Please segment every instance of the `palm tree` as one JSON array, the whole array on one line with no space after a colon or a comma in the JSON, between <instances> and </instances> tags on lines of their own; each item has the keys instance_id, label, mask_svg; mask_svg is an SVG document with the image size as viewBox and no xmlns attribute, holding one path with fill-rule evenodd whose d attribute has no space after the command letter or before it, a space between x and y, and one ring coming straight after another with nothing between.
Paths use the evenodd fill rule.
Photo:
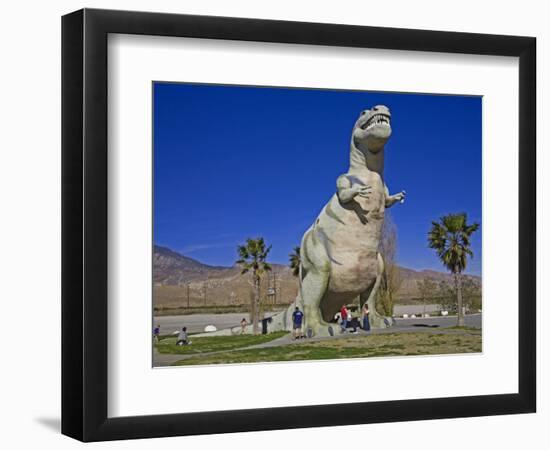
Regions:
<instances>
[{"instance_id":1,"label":"palm tree","mask_svg":"<svg viewBox=\"0 0 550 450\"><path fill-rule=\"evenodd\" d=\"M478 223L468 224L466 212L457 214L451 214L441 217L438 222L432 222L432 227L428 234L428 243L429 247L434 249L444 266L453 274L456 288L458 316L458 326L464 326L464 314L462 302L461 273L466 269L467 257L473 257L473 253L470 248L471 244L471 235L480 228Z\"/></svg>"},{"instance_id":2,"label":"palm tree","mask_svg":"<svg viewBox=\"0 0 550 450\"><path fill-rule=\"evenodd\" d=\"M300 246L296 246L291 254L289 254L289 265L292 270L292 274L296 277L298 277L299 276L301 260L300 253Z\"/></svg>"},{"instance_id":3,"label":"palm tree","mask_svg":"<svg viewBox=\"0 0 550 450\"><path fill-rule=\"evenodd\" d=\"M254 334L258 334L259 330L260 306L260 281L263 274L271 270L271 266L266 262L267 256L272 246L267 247L263 238L252 239L247 238L245 245L239 245L237 249L239 257L236 263L242 267L241 274L251 271L254 290L252 302L252 310L253 330Z\"/></svg>"}]
</instances>

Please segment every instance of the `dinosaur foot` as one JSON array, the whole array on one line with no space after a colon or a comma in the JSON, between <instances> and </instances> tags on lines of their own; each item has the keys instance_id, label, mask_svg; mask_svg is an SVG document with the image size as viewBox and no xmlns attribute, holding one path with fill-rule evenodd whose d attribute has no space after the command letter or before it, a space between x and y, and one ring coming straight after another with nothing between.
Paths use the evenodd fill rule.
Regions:
<instances>
[{"instance_id":1,"label":"dinosaur foot","mask_svg":"<svg viewBox=\"0 0 550 450\"><path fill-rule=\"evenodd\" d=\"M377 313L373 315L371 312L369 319L371 327L371 328L378 329L382 329L390 327L394 324L394 318L390 317L383 316Z\"/></svg>"},{"instance_id":2,"label":"dinosaur foot","mask_svg":"<svg viewBox=\"0 0 550 450\"><path fill-rule=\"evenodd\" d=\"M322 322L315 324L308 324L305 328L305 336L309 338L314 337L326 337L333 336L338 333L339 328L337 324L333 324L326 322Z\"/></svg>"}]
</instances>

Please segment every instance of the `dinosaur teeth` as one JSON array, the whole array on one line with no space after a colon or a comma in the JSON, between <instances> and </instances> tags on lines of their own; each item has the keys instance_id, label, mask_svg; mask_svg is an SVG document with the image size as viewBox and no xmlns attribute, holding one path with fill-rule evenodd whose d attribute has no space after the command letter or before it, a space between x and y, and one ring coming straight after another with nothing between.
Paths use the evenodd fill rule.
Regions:
<instances>
[{"instance_id":1,"label":"dinosaur teeth","mask_svg":"<svg viewBox=\"0 0 550 450\"><path fill-rule=\"evenodd\" d=\"M361 127L364 130L368 130L377 125L382 125L389 126L390 122L390 117L384 114L376 114L368 119Z\"/></svg>"},{"instance_id":2,"label":"dinosaur teeth","mask_svg":"<svg viewBox=\"0 0 550 450\"><path fill-rule=\"evenodd\" d=\"M383 114L376 114L369 119L365 125L364 129L369 129L376 125L382 125L380 124L389 125L390 122L389 117Z\"/></svg>"}]
</instances>

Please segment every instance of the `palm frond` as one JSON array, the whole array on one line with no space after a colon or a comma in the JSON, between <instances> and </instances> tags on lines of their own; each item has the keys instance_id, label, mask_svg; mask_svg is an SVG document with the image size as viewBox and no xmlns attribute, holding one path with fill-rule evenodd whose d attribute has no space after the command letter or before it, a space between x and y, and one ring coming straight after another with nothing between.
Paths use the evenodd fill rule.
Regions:
<instances>
[{"instance_id":1,"label":"palm frond","mask_svg":"<svg viewBox=\"0 0 550 450\"><path fill-rule=\"evenodd\" d=\"M267 257L272 247L266 247L264 239L260 237L255 239L251 238L247 238L245 244L237 246L237 252L239 257L235 263L241 267L241 274L244 274L248 272L252 272L253 276L257 277L268 271L272 270L271 265L266 262Z\"/></svg>"},{"instance_id":2,"label":"palm frond","mask_svg":"<svg viewBox=\"0 0 550 450\"><path fill-rule=\"evenodd\" d=\"M444 266L453 273L459 273L466 269L467 257L473 257L473 253L470 247L472 234L479 229L479 224L475 223L471 224L467 223L467 213L459 213L457 214L449 214L440 218L439 221L432 221L432 227L428 233L428 247L434 249Z\"/></svg>"},{"instance_id":3,"label":"palm frond","mask_svg":"<svg viewBox=\"0 0 550 450\"><path fill-rule=\"evenodd\" d=\"M300 267L301 261L300 250L301 250L299 246L295 246L297 247L294 247L293 252L289 254L289 266L292 270L292 274L295 276L299 276Z\"/></svg>"}]
</instances>

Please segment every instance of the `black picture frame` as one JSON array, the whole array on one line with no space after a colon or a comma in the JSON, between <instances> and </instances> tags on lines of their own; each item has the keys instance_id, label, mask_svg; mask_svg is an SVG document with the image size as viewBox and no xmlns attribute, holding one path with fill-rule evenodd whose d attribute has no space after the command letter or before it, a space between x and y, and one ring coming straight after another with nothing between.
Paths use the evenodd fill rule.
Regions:
<instances>
[{"instance_id":1,"label":"black picture frame","mask_svg":"<svg viewBox=\"0 0 550 450\"><path fill-rule=\"evenodd\" d=\"M536 412L536 41L533 37L494 35L233 18L86 9L62 17L62 433L83 441L92 441L342 425ZM107 414L108 387L107 284L107 193L107 38L109 33L200 38L436 52L519 57L519 289L518 293L519 313L517 320L519 332L519 380L518 393L461 397L257 409L109 418Z\"/></svg>"}]
</instances>

